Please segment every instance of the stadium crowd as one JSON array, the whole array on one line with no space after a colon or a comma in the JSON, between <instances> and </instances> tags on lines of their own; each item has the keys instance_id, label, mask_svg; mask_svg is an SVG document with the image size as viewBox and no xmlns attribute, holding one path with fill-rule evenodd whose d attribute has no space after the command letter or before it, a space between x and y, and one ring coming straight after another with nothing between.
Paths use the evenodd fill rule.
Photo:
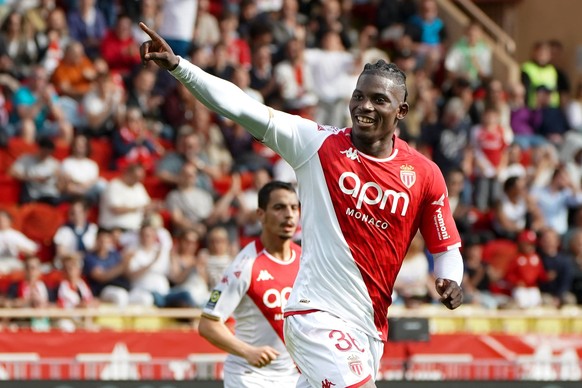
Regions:
<instances>
[{"instance_id":1,"label":"stadium crowd","mask_svg":"<svg viewBox=\"0 0 582 388\"><path fill-rule=\"evenodd\" d=\"M463 240L465 301L489 308L526 308L542 305L582 304L582 86L574 86L560 66L561 43L554 39L534 44L530 59L522 64L522 81L510 85L492 76L492 51L478 22L470 22L462 36L449 35L434 0L320 1L278 0L152 0L118 1L82 0L3 1L0 13L0 305L41 307L53 304L67 308L95 306L98 302L122 306L201 307L238 250L261 232L256 214L257 192L270 179L295 182L293 169L236 124L209 111L167 73L140 63L139 45L147 38L137 24L142 20L162 34L174 51L215 76L230 80L250 95L272 107L339 127L350 126L346 105L363 65L381 58L394 62L407 73L409 114L399 127L399 135L436 163L445 175L451 207ZM406 257L394 291L394 302L411 307L438 300L431 283L431 261L419 234Z\"/></svg>"}]
</instances>

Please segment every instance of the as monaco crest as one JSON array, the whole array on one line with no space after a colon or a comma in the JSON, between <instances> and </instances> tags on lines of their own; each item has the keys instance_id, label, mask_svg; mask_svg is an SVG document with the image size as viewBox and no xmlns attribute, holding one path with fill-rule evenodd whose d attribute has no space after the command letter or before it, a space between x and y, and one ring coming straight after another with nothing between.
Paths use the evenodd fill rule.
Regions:
<instances>
[{"instance_id":1,"label":"as monaco crest","mask_svg":"<svg viewBox=\"0 0 582 388\"><path fill-rule=\"evenodd\" d=\"M414 184L416 181L416 174L414 171L414 167L410 165L401 165L400 168L401 169L400 174L400 178L403 183L407 188L411 188Z\"/></svg>"},{"instance_id":2,"label":"as monaco crest","mask_svg":"<svg viewBox=\"0 0 582 388\"><path fill-rule=\"evenodd\" d=\"M348 357L348 363L350 370L356 375L360 377L363 371L363 366L361 361L358 356L354 355Z\"/></svg>"}]
</instances>

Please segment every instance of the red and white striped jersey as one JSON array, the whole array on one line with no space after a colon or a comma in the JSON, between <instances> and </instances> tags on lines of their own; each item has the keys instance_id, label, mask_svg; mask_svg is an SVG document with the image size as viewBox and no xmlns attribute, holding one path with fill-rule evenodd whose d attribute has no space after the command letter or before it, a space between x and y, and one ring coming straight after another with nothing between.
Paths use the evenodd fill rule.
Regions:
<instances>
[{"instance_id":1,"label":"red and white striped jersey","mask_svg":"<svg viewBox=\"0 0 582 388\"><path fill-rule=\"evenodd\" d=\"M283 309L289 296L299 268L301 249L297 244L292 243L292 257L286 261L282 261L269 254L258 238L243 248L225 272L220 283L216 285L204 310L204 314L224 320L232 316L235 320L235 335L243 341L254 346L271 346L279 352L280 356L269 365L260 369L250 366L244 359L230 354L225 364L225 370L234 373L252 369L259 374L267 376L276 376L298 373L285 347L283 337Z\"/></svg>"},{"instance_id":2,"label":"red and white striped jersey","mask_svg":"<svg viewBox=\"0 0 582 388\"><path fill-rule=\"evenodd\" d=\"M419 228L431 253L440 253L460 246L460 239L450 210L444 178L438 167L399 138L395 137L393 154L385 159L378 159L359 152L351 142L351 128L342 129L320 126L313 122L276 111L262 140L284 157L296 171L302 212L303 238L302 242L303 254L299 273L285 311L323 310L337 315L375 338L387 340L387 311L391 301L393 285L410 242Z\"/></svg>"}]
</instances>

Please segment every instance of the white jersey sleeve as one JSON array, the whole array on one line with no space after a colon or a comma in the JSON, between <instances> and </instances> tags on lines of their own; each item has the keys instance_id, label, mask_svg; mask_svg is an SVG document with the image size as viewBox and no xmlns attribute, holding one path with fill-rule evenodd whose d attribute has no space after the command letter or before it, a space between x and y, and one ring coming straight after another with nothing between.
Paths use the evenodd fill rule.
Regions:
<instances>
[{"instance_id":1,"label":"white jersey sleeve","mask_svg":"<svg viewBox=\"0 0 582 388\"><path fill-rule=\"evenodd\" d=\"M252 267L254 260L256 256L246 254L244 249L239 254L224 272L222 279L215 287L211 293L209 300L203 310L203 314L208 317L218 319L224 321L231 317L243 298L246 294L250 286Z\"/></svg>"},{"instance_id":2,"label":"white jersey sleeve","mask_svg":"<svg viewBox=\"0 0 582 388\"><path fill-rule=\"evenodd\" d=\"M313 121L272 109L252 98L234 84L209 74L181 57L178 67L170 72L174 77L188 88L191 93L208 108L238 123L244 127L256 138L264 143L284 158L292 167L297 168L313 155L327 136L333 133L334 128L319 126Z\"/></svg>"}]
</instances>

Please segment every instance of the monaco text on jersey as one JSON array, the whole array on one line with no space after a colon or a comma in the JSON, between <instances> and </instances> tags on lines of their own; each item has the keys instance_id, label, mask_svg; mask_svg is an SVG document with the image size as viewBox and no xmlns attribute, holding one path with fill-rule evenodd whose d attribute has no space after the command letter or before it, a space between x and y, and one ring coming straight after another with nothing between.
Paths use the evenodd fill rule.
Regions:
<instances>
[{"instance_id":1,"label":"monaco text on jersey","mask_svg":"<svg viewBox=\"0 0 582 388\"><path fill-rule=\"evenodd\" d=\"M379 209L384 210L387 204L391 205L389 213L396 214L398 210L400 201L402 198L402 206L399 214L404 217L406 215L410 201L408 193L404 192L399 192L389 189L383 189L377 182L366 182L362 184L359 177L354 172L343 172L339 178L338 184L343 193L357 198L356 209L361 209L363 203L370 205L375 205L379 204ZM349 187L345 184L349 182Z\"/></svg>"}]
</instances>

